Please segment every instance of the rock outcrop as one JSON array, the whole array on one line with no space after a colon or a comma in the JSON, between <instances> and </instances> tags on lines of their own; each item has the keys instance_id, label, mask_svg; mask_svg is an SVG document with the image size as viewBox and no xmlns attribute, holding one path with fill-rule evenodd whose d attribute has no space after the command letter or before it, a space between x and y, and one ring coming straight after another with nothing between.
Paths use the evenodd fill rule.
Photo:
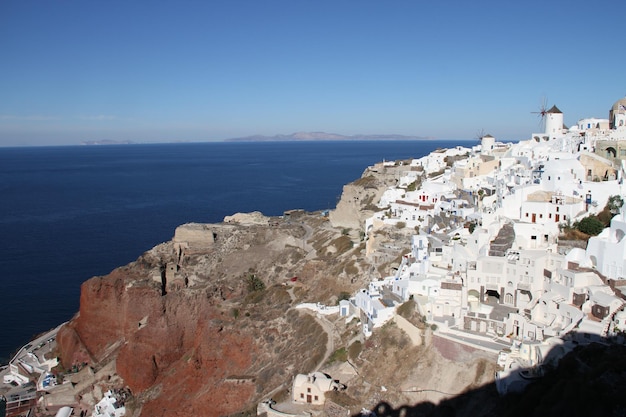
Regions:
<instances>
[{"instance_id":1,"label":"rock outcrop","mask_svg":"<svg viewBox=\"0 0 626 417\"><path fill-rule=\"evenodd\" d=\"M327 335L309 315L291 309L299 293L317 281L317 270L308 266L307 253L314 255L316 250L301 242L307 233L304 226L285 222L271 226L210 225L186 225L177 229L173 241L162 244L147 252L135 262L111 272L108 276L91 278L81 286L80 313L60 330L57 339L64 368L86 363L96 371L113 361L118 374L134 395L135 401L128 406L133 416L221 416L252 408L263 394L290 380L290 372L310 372L325 355ZM289 289L283 284L300 275L296 288ZM334 237L333 233L317 236L320 241Z\"/></svg>"},{"instance_id":2,"label":"rock outcrop","mask_svg":"<svg viewBox=\"0 0 626 417\"><path fill-rule=\"evenodd\" d=\"M381 210L376 205L387 188L392 185L396 184L404 172L411 169L408 165L396 164L379 163L369 167L365 170L360 178L344 186L341 198L335 209L329 213L329 218L334 227L340 228L359 229L363 226L365 219L371 217L375 212Z\"/></svg>"},{"instance_id":3,"label":"rock outcrop","mask_svg":"<svg viewBox=\"0 0 626 417\"><path fill-rule=\"evenodd\" d=\"M407 379L394 394L388 392L385 397L397 405L417 400L404 392L417 382L444 392L451 382L441 379L442 369L450 369L455 389L485 381L484 361L460 363L433 354L428 362L410 359L425 356L428 346L408 348L410 343L399 328L388 328L376 338L363 341L359 321L346 322L342 317L331 323L295 308L301 302L314 302L333 305L342 297L366 286L372 278L397 266L410 237L395 228L377 234L375 246L385 246L384 256L369 256L358 232L367 213L373 211L383 191L401 175L401 166L380 166L366 169L362 178L347 186L338 207L327 217L295 210L280 218L268 218L258 213L236 215L219 224L206 225L190 224L177 228L172 241L161 244L143 254L138 260L103 277L94 277L81 285L80 312L57 334L59 355L65 368L86 364L94 375L93 392L81 388L82 399L93 397L107 389L127 387L133 396L126 404L128 417L193 416L224 416L256 410L256 404L270 395L286 395L294 375L319 370L335 352L357 352L350 365L359 376L339 401L352 404L360 409L380 400L380 388ZM463 379L462 375L470 366L477 371ZM110 378L110 368L115 370L117 378Z\"/></svg>"},{"instance_id":4,"label":"rock outcrop","mask_svg":"<svg viewBox=\"0 0 626 417\"><path fill-rule=\"evenodd\" d=\"M226 223L232 223L244 225L268 225L269 221L269 218L263 215L261 212L256 211L249 213L237 213L231 216L225 216L224 221Z\"/></svg>"}]
</instances>

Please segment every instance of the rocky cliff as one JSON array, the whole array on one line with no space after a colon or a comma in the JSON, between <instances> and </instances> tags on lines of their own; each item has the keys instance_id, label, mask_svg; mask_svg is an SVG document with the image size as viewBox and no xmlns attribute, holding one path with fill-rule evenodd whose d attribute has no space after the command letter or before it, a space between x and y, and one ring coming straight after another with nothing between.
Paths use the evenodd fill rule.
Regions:
<instances>
[{"instance_id":1,"label":"rocky cliff","mask_svg":"<svg viewBox=\"0 0 626 417\"><path fill-rule=\"evenodd\" d=\"M60 331L57 339L64 368L85 362L96 370L114 360L117 373L134 394L133 415L151 416L168 415L225 415L253 407L263 394L289 381L294 373L312 371L326 355L327 335L310 316L292 309L295 302L308 301L314 295L327 302L340 291L335 276L328 273L329 266L338 274L343 273L342 259L351 259L352 242L342 239L320 215L300 215L300 218L266 219L264 226L256 222L210 225L185 224L177 229L173 240L148 251L135 262L114 271L107 276L91 278L81 286L80 313ZM321 289L316 286L325 282Z\"/></svg>"},{"instance_id":2,"label":"rocky cliff","mask_svg":"<svg viewBox=\"0 0 626 417\"><path fill-rule=\"evenodd\" d=\"M344 186L341 198L337 205L336 209L331 211L329 217L332 224L336 227L359 229L363 227L365 219L371 217L375 212L380 210L377 204L384 192L388 187L396 185L399 180L405 171L411 170L410 166L398 162L393 164L383 163L379 163L366 168L360 178L355 181Z\"/></svg>"},{"instance_id":3,"label":"rocky cliff","mask_svg":"<svg viewBox=\"0 0 626 417\"><path fill-rule=\"evenodd\" d=\"M222 224L187 224L176 229L172 241L159 245L145 253L136 261L103 277L93 277L81 286L80 312L58 334L59 355L66 370L77 364L87 364L94 376L91 386L77 393L85 405L100 392L111 387L129 387L133 397L126 405L129 416L221 416L244 412L254 413L256 403L272 394L275 398L287 395L294 374L321 369L350 353L352 367L359 375L335 403L358 410L384 399L398 405L432 398L427 396L408 394L415 386L427 386L443 392L456 392L491 378L490 362L471 356L449 358L430 350L430 344L412 348L405 334L392 326L368 341L362 339L358 320L347 323L342 319L322 320L295 308L301 302L318 302L333 305L342 297L366 286L370 280L385 275L399 263L402 249L408 247L410 231L379 230L377 241L393 241L384 256L368 256L359 234L345 231L352 226L358 231L365 211L371 209L388 183L394 182L399 174L396 167L367 169L362 178L347 186L337 209L327 219L321 215L293 211L280 218L267 218L258 213L231 216ZM100 370L113 368L118 379ZM386 386L394 388L383 395L380 390ZM398 247L397 253L389 253L391 247Z\"/></svg>"}]
</instances>

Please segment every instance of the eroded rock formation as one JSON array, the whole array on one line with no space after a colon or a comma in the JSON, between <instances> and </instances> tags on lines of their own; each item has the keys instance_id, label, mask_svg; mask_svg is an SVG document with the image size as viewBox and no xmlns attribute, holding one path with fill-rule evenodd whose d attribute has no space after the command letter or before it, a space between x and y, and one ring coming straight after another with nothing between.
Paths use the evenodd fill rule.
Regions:
<instances>
[{"instance_id":1,"label":"eroded rock formation","mask_svg":"<svg viewBox=\"0 0 626 417\"><path fill-rule=\"evenodd\" d=\"M310 317L290 308L308 284L316 281L316 271L308 266L307 256L315 257L316 252L305 240L307 231L303 225L282 223L268 226L213 225L209 226L186 225L176 230L174 240L156 247L128 266L117 269L107 276L91 278L81 286L80 313L60 331L57 338L64 367L85 363L97 369L114 360L117 372L136 397L132 415L151 416L225 415L253 407L263 394L289 380L291 371L305 372L313 369L325 354L326 335ZM298 288L287 288L283 283L299 275Z\"/></svg>"},{"instance_id":2,"label":"eroded rock formation","mask_svg":"<svg viewBox=\"0 0 626 417\"><path fill-rule=\"evenodd\" d=\"M258 213L230 216L225 223L211 225L189 224L177 228L172 241L159 245L145 253L136 261L103 277L93 277L81 286L80 312L56 336L64 368L87 363L95 376L93 392L80 391L87 398L112 387L129 387L133 398L126 404L128 416L223 416L256 409L256 403L269 395L286 394L294 375L319 369L338 350L357 352L350 366L358 368L358 378L338 402L353 405L359 409L381 399L381 386L399 385L394 393L388 392L384 396L396 404L419 400L404 392L418 383L444 391L451 386L441 378L444 367L453 377L456 389L483 381L484 362L450 360L431 353L429 363L411 358L425 358L429 347L409 348L408 338L391 327L356 350L360 343L360 326L356 320L348 323L341 317L330 323L296 309L296 305L303 302L319 302L330 305L398 266L410 236L395 228L377 233L375 246L390 242L383 256L370 256L358 230L388 184L395 183L403 167L379 165L367 169L361 178L345 188L341 201L328 219L321 215L294 211L282 218L267 218ZM118 378L98 378L102 369L114 369ZM478 370L464 379L460 377L469 368ZM397 379L401 369L404 380Z\"/></svg>"}]
</instances>

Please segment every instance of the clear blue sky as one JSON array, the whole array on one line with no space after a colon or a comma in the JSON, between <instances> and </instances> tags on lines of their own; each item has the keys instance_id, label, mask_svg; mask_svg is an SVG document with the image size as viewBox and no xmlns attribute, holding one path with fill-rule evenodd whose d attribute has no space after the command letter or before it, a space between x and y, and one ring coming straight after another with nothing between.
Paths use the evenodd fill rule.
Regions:
<instances>
[{"instance_id":1,"label":"clear blue sky","mask_svg":"<svg viewBox=\"0 0 626 417\"><path fill-rule=\"evenodd\" d=\"M540 129L536 114L544 96L563 111L568 125L584 117L607 118L610 106L626 94L624 40L626 1L395 1L344 0L102 1L71 0L55 1L0 0L0 146L76 144L84 140L128 140L142 142L219 140L255 134L285 134L301 131L322 131L347 135L392 133L454 139L472 138L482 129L500 139L525 139Z\"/></svg>"}]
</instances>

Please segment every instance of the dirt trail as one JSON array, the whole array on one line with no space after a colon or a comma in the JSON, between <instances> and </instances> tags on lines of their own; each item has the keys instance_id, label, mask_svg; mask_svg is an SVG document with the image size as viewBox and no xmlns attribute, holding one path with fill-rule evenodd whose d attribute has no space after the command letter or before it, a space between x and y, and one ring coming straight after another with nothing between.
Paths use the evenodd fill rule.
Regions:
<instances>
[{"instance_id":1,"label":"dirt trail","mask_svg":"<svg viewBox=\"0 0 626 417\"><path fill-rule=\"evenodd\" d=\"M304 310L306 313L311 315L323 329L326 332L327 336L326 351L324 356L322 359L313 370L313 372L318 371L327 362L328 358L332 355L335 350L334 335L335 331L334 326L329 320L319 314L309 310L305 309Z\"/></svg>"}]
</instances>

